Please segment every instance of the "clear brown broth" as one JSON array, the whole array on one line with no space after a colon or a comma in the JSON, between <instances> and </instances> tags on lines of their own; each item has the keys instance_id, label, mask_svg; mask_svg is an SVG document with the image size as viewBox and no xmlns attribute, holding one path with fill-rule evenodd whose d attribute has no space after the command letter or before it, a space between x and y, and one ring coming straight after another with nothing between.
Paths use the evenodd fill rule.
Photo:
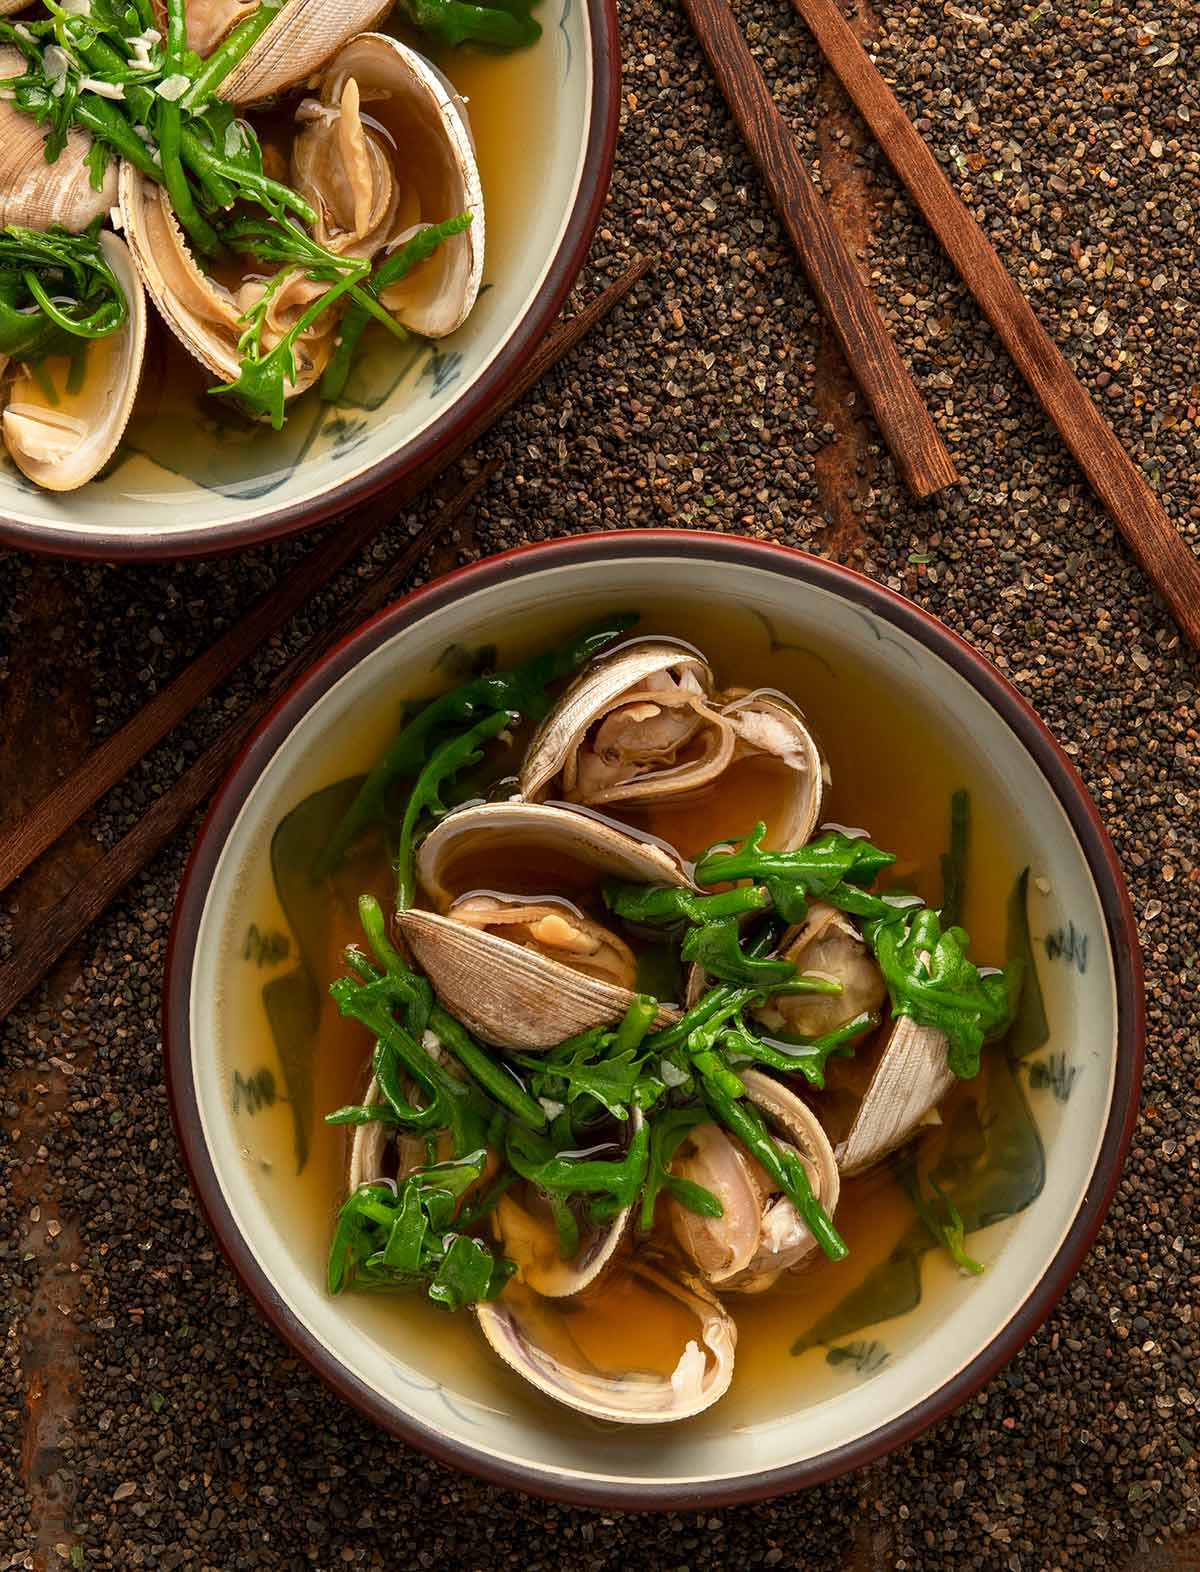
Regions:
<instances>
[{"instance_id":1,"label":"clear brown broth","mask_svg":"<svg viewBox=\"0 0 1200 1572\"><path fill-rule=\"evenodd\" d=\"M879 844L899 853L893 876L936 904L941 895L939 857L946 847L950 796L960 786L972 792L972 836L965 920L976 959L997 964L1005 958L1006 905L1019 867L1015 846L986 781L964 773L965 761L951 751L934 711L899 710L856 660L839 652L836 668L800 643L770 650L751 613L673 601L642 603L639 633L661 632L688 639L706 652L723 686L771 686L792 695L804 710L830 765L833 785L826 799L826 819L867 829ZM786 1276L765 1294L725 1298L739 1331L735 1384L724 1404L744 1423L786 1411L825 1392L829 1381L818 1360L791 1357L792 1346L848 1298L913 1228L916 1212L893 1164L844 1184L836 1218L851 1254L836 1266L821 1260L802 1275ZM315 1122L307 1164L295 1174L290 1119L278 1106L254 1130L260 1181L286 1210L314 1259L323 1253L332 1217L343 1192L347 1135L318 1121L321 1112L361 1098L368 1044L358 1024L341 1020L325 999L313 1059ZM636 816L639 828L668 839L678 837L693 851L770 813L775 779L745 771L730 798L690 811L646 809ZM417 1327L430 1342L430 1357L442 1370L474 1370L489 1359L469 1316L448 1317L414 1294L371 1307L378 1335L386 1339L389 1324ZM338 974L340 947L360 939L354 901L366 889L388 902L391 877L381 851L367 847L327 888L331 917L321 987ZM490 857L466 862L455 872L455 887L569 893L558 865L518 867ZM990 1071L986 1068L974 1082L957 1084L941 1110L945 1123L924 1138L918 1150L921 1173L934 1167L957 1108L973 1102L986 1126ZM615 1286L579 1323L596 1348L628 1349L630 1326ZM540 626L512 630L499 653L503 665L557 640L568 627L550 617ZM650 1365L672 1343L668 1314L659 1326L651 1297L640 1295L636 1323ZM264 1018L235 1047L237 1064L273 1063L276 1051ZM829 1098L832 1104L870 1069L862 1057L831 1066ZM393 734L396 693L367 724L375 757ZM497 1366L493 1378L518 1400L513 1377ZM450 684L414 681L413 694L426 695ZM265 931L279 920L274 909L265 906L258 924ZM948 1280L944 1262L925 1272L926 1279ZM496 760L497 774L513 773L515 759Z\"/></svg>"}]
</instances>

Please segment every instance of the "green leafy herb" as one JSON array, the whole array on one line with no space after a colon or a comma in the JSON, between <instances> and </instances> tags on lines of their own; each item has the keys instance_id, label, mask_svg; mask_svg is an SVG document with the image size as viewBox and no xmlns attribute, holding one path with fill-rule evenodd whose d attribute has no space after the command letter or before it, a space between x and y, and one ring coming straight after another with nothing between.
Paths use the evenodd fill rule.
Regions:
<instances>
[{"instance_id":1,"label":"green leafy herb","mask_svg":"<svg viewBox=\"0 0 1200 1572\"><path fill-rule=\"evenodd\" d=\"M915 912L894 912L866 923L863 933L874 950L891 997L893 1015L906 1015L921 1025L942 1030L948 1038L948 1062L955 1076L968 1079L977 1074L983 1042L1001 1035L1010 1024L1018 978L1012 970L981 972L968 959L969 936L959 927L943 931L936 912L923 907Z\"/></svg>"},{"instance_id":2,"label":"green leafy herb","mask_svg":"<svg viewBox=\"0 0 1200 1572\"><path fill-rule=\"evenodd\" d=\"M658 1196L665 1190L684 1207L702 1216L721 1217L724 1210L719 1199L705 1187L671 1174L668 1169L680 1145L692 1129L711 1118L708 1110L699 1104L667 1110L651 1122L648 1171L643 1188L640 1206L639 1227L644 1233L652 1230Z\"/></svg>"},{"instance_id":3,"label":"green leafy herb","mask_svg":"<svg viewBox=\"0 0 1200 1572\"><path fill-rule=\"evenodd\" d=\"M484 5L470 4L463 0L399 0L399 9L414 26L438 42L450 46L457 46L467 42L479 44L492 49L507 51L532 45L541 35L541 25L529 14L534 0L508 0L504 4Z\"/></svg>"},{"instance_id":4,"label":"green leafy herb","mask_svg":"<svg viewBox=\"0 0 1200 1572\"><path fill-rule=\"evenodd\" d=\"M894 855L880 850L864 838L851 838L837 831L826 831L795 851L779 852L762 848L767 826L759 821L736 851L711 850L696 866L696 881L702 885L750 879L767 887L779 915L788 923L802 922L807 912L807 897L812 896L859 915L873 915L882 898L861 893L883 869L895 861Z\"/></svg>"},{"instance_id":5,"label":"green leafy herb","mask_svg":"<svg viewBox=\"0 0 1200 1572\"><path fill-rule=\"evenodd\" d=\"M905 1183L921 1221L935 1240L947 1251L960 1269L973 1275L981 1275L985 1269L983 1265L965 1251L965 1229L962 1217L954 1203L942 1188L934 1175L929 1178L935 1196L932 1200L923 1196L917 1171L914 1162Z\"/></svg>"},{"instance_id":6,"label":"green leafy herb","mask_svg":"<svg viewBox=\"0 0 1200 1572\"><path fill-rule=\"evenodd\" d=\"M74 354L85 341L100 339L120 329L126 320L127 307L121 287L108 264L98 239L99 221L82 234L74 235L56 225L43 233L10 224L0 232L0 353L18 362L36 364L51 356Z\"/></svg>"},{"instance_id":7,"label":"green leafy herb","mask_svg":"<svg viewBox=\"0 0 1200 1572\"><path fill-rule=\"evenodd\" d=\"M602 1111L625 1122L634 1103L646 1110L663 1092L662 1083L643 1072L644 1061L638 1051L658 1010L656 1000L638 997L634 999L616 1033L599 1027L586 1031L539 1056L510 1052L508 1058L532 1074L531 1086L535 1096L574 1112L576 1124L585 1124Z\"/></svg>"},{"instance_id":8,"label":"green leafy herb","mask_svg":"<svg viewBox=\"0 0 1200 1572\"><path fill-rule=\"evenodd\" d=\"M512 669L483 675L433 700L407 723L367 778L316 866L317 877L331 873L352 843L369 828L393 823L389 800L398 783L417 777L439 735L471 726L485 716L505 711L538 720L542 718L552 703L548 688L586 663L636 623L636 614L616 614L556 649L542 653Z\"/></svg>"},{"instance_id":9,"label":"green leafy herb","mask_svg":"<svg viewBox=\"0 0 1200 1572\"><path fill-rule=\"evenodd\" d=\"M512 1169L546 1193L566 1197L587 1195L607 1198L612 1204L606 1215L612 1215L632 1205L644 1180L648 1164L649 1128L645 1122L634 1132L623 1155L614 1159L599 1158L589 1152L568 1155L557 1149L552 1140L516 1125L509 1125L505 1150Z\"/></svg>"},{"instance_id":10,"label":"green leafy herb","mask_svg":"<svg viewBox=\"0 0 1200 1572\"><path fill-rule=\"evenodd\" d=\"M621 919L646 926L664 926L682 923L701 925L727 917L765 909L770 903L770 897L765 888L747 885L709 896L699 896L687 888L635 884L609 879L603 884L603 897L608 908Z\"/></svg>"},{"instance_id":11,"label":"green leafy herb","mask_svg":"<svg viewBox=\"0 0 1200 1572\"><path fill-rule=\"evenodd\" d=\"M829 1032L810 1038L784 1036L776 1034L767 1040L748 1029L744 1022L733 1023L720 1033L718 1039L729 1063L735 1068L742 1063L758 1063L791 1074L799 1074L820 1090L825 1086L825 1066L830 1056L852 1056L854 1041L879 1027L880 1017L876 1014L863 1013Z\"/></svg>"},{"instance_id":12,"label":"green leafy herb","mask_svg":"<svg viewBox=\"0 0 1200 1572\"><path fill-rule=\"evenodd\" d=\"M396 1290L425 1285L428 1298L450 1310L497 1297L515 1268L511 1261L495 1257L483 1242L454 1229L454 1218L465 1192L480 1180L487 1160L483 1149L465 1154L459 1161L417 1170L408 1176L398 1191L384 1182L362 1186L349 1196L338 1214L328 1262L328 1288L333 1295L348 1289Z\"/></svg>"},{"instance_id":13,"label":"green leafy herb","mask_svg":"<svg viewBox=\"0 0 1200 1572\"><path fill-rule=\"evenodd\" d=\"M684 962L700 964L710 976L766 992L795 979L797 972L795 965L787 960L758 957L746 952L739 942L739 925L736 917L723 917L688 931L681 952Z\"/></svg>"},{"instance_id":14,"label":"green leafy herb","mask_svg":"<svg viewBox=\"0 0 1200 1572\"><path fill-rule=\"evenodd\" d=\"M441 223L426 225L382 262L363 289L375 301L383 291L403 278L432 255L440 245L469 228L473 215L465 212ZM321 380L320 395L327 402L335 401L343 395L353 360L372 314L370 307L365 302L356 299L345 313L339 326L338 341Z\"/></svg>"},{"instance_id":15,"label":"green leafy herb","mask_svg":"<svg viewBox=\"0 0 1200 1572\"><path fill-rule=\"evenodd\" d=\"M427 817L435 821L445 816L450 809L441 796L442 789L461 772L483 759L485 744L516 723L519 718L515 713L501 710L485 717L465 733L447 739L436 748L422 769L409 795L401 827L398 850L394 863L396 879L396 909L403 912L411 906L416 893L415 854L415 839L422 820Z\"/></svg>"}]
</instances>

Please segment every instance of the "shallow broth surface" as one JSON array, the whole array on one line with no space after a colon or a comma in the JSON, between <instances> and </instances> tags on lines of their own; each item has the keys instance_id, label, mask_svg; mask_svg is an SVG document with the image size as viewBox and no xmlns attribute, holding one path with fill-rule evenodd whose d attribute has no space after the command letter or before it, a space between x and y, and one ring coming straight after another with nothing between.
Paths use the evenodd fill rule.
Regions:
<instances>
[{"instance_id":1,"label":"shallow broth surface","mask_svg":"<svg viewBox=\"0 0 1200 1572\"><path fill-rule=\"evenodd\" d=\"M472 651L447 651L441 673L413 672L405 688L381 693L354 746L329 761L329 789L302 803L276 835L276 878L282 881L289 917L266 865L251 872L226 936L229 1018L241 1021L241 1037L222 1045L231 1101L263 1201L286 1219L295 1250L321 1278L331 1221L343 1192L347 1135L320 1123L324 1111L360 1099L369 1041L359 1024L338 1019L323 990L339 972L338 950L359 937L353 902L367 888L387 902L391 880L383 857L367 848L329 884L314 886L305 871L354 792L346 770L365 771L394 734L405 700L427 697L466 678ZM900 710L849 654L807 648L803 630L769 626L757 612L643 599L637 636L655 632L686 640L705 652L722 686L773 687L796 699L823 748L832 776L824 820L866 829L878 844L899 854L891 877L937 905L941 895L940 857L948 844L950 795L962 786L971 792L971 837L964 921L977 962L999 964L1006 958L1008 907L1021 864L1018 826L1002 820L986 782L964 776L962 753L932 708ZM740 1329L733 1389L718 1405L721 1427L769 1423L863 1379L904 1348L902 1324L889 1320L951 1280L956 1270L943 1253L931 1251L896 1164L844 1185L835 1219L851 1250L847 1261L783 1279L767 1294L724 1298ZM985 1072L953 1090L918 1156L922 1175L936 1169L959 1202L969 1231L1012 1214L1035 1198L1042 1182L1042 1152L1015 1072L1002 1049L985 1054ZM450 1316L414 1295L372 1300L364 1309L374 1335L395 1347L396 1327L418 1328L429 1357L422 1374L507 1405L534 1405L538 1424L595 1429L594 1423L548 1402L494 1362L468 1314ZM770 814L772 795L748 774L740 801L719 803L717 811L647 813L638 824L693 852ZM559 640L579 623L550 613L536 625L502 631L496 664L506 666ZM297 944L311 958L318 989L296 978ZM590 1334L627 1340L627 1321ZM856 1068L843 1060L837 1075L852 1083ZM986 1261L990 1249L969 1239L967 1247ZM495 770L513 774L520 754Z\"/></svg>"}]
</instances>

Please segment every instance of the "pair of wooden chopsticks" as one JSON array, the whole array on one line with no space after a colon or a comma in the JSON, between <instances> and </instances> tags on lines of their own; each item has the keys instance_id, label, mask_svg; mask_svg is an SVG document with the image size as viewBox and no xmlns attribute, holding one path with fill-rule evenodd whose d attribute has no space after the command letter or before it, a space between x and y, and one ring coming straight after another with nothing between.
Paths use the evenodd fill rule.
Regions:
<instances>
[{"instance_id":1,"label":"pair of wooden chopsticks","mask_svg":"<svg viewBox=\"0 0 1200 1572\"><path fill-rule=\"evenodd\" d=\"M98 747L52 791L0 837L0 892L6 887L274 633L409 502L457 460L631 291L652 264L643 257L578 314L554 328L494 406L393 491L345 522L245 618L186 667L132 719ZM207 800L261 719L309 665L366 617L391 600L436 541L464 511L500 465L496 461L474 476L392 562L372 577L333 622L308 641L274 678L258 699L230 725L141 818L137 826L90 869L65 897L24 931L18 949L0 968L0 1023L55 962Z\"/></svg>"},{"instance_id":2,"label":"pair of wooden chopsticks","mask_svg":"<svg viewBox=\"0 0 1200 1572\"><path fill-rule=\"evenodd\" d=\"M1111 426L1080 383L837 8L836 0L792 0L830 65L961 276L1189 641L1200 649L1200 562L1167 516L1147 480L1125 452ZM723 94L752 153L822 307L905 480L918 497L929 496L957 478L873 300L805 170L785 122L725 0L681 0Z\"/></svg>"}]
</instances>

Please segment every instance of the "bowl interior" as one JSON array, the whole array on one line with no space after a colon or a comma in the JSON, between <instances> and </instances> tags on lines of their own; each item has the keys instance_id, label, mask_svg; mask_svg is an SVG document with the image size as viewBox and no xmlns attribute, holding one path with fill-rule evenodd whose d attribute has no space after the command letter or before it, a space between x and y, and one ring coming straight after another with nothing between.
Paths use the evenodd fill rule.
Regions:
<instances>
[{"instance_id":1,"label":"bowl interior","mask_svg":"<svg viewBox=\"0 0 1200 1572\"><path fill-rule=\"evenodd\" d=\"M593 40L589 17L601 10L601 0L552 0L542 14L544 30L536 46L501 57L465 49L436 57L468 102L484 191L486 235L483 293L463 328L443 341L377 342L360 357L341 400L325 405L313 394L298 401L281 431L248 422L204 388L216 379L198 371L165 329L153 333L137 409L117 455L101 476L77 492L55 496L28 483L5 454L0 462L0 523L35 527L37 539L47 544L155 536L168 547L172 539L211 530L216 541L222 529L317 503L420 437L485 374L545 284L579 195L593 110Z\"/></svg>"},{"instance_id":2,"label":"bowl interior","mask_svg":"<svg viewBox=\"0 0 1200 1572\"><path fill-rule=\"evenodd\" d=\"M467 594L445 582L374 625L289 702L244 761L204 836L191 882L197 929L185 920L178 938L182 1018L171 1045L177 1113L189 1158L225 1242L280 1325L377 1416L468 1465L549 1490L626 1501L707 1489L710 1500L737 1481L794 1480L796 1467L880 1435L957 1381L1010 1322L1050 1269L1085 1200L1112 1112L1118 1033L1114 954L1096 880L1063 805L1024 742L977 688L906 630L817 582L791 576L792 556L692 544L686 555L625 554L617 543L574 562L548 552L545 567L499 562L474 571ZM614 1430L577 1418L498 1370L469 1323L422 1304L399 1315L382 1299L325 1296L322 1265L334 1195L316 1199L311 1225L295 1216L292 1167L278 1158L292 1115L282 1104L254 1110L244 1092L263 1068L263 980L275 963L246 942L252 926L287 928L271 884L269 844L280 819L317 790L368 767L402 700L445 686L436 674L448 648L497 643L502 660L516 653L514 630L536 623L543 638L621 606L645 610L655 626L669 625L673 604L691 608L676 630L702 645L718 669L733 640L756 641L779 662L781 680L816 720L832 706L853 705L861 714L861 768L883 771L895 809L888 825L870 826L881 843L903 848L905 816L943 819L948 805L914 800L906 749L937 737L948 783L969 779L982 850L973 868L981 899L1004 906L1013 866L1028 866L1028 921L1049 1036L1010 1070L1007 1095L1028 1147L1019 1213L970 1236L971 1251L989 1266L981 1279L963 1279L937 1252L922 1255L914 1282L796 1353L784 1343L738 1350L760 1377L695 1420L667 1429ZM836 771L829 817L839 819Z\"/></svg>"}]
</instances>

